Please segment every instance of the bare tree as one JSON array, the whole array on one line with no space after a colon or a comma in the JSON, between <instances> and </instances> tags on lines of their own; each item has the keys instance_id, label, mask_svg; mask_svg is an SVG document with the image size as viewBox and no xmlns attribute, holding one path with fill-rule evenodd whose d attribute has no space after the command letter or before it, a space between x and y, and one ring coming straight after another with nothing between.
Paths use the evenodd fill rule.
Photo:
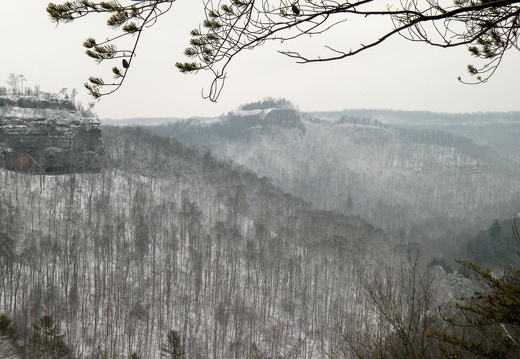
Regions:
<instances>
[{"instance_id":1,"label":"bare tree","mask_svg":"<svg viewBox=\"0 0 520 359\"><path fill-rule=\"evenodd\" d=\"M7 78L6 82L11 88L11 92L12 94L16 94L18 90L18 81L19 75L18 75L14 73L10 73Z\"/></svg>"},{"instance_id":2,"label":"bare tree","mask_svg":"<svg viewBox=\"0 0 520 359\"><path fill-rule=\"evenodd\" d=\"M397 267L389 264L385 266L381 273L374 276L369 270L364 270L360 275L360 280L364 295L361 300L362 314L350 316L359 319L343 322L341 333L345 345L340 349L346 357L370 358L426 358L434 356L437 348L434 341L427 335L431 329L439 326L439 320L432 314L436 305L435 298L436 288L432 271L428 269L422 269L419 263L419 254L407 259L401 259Z\"/></svg>"},{"instance_id":3,"label":"bare tree","mask_svg":"<svg viewBox=\"0 0 520 359\"><path fill-rule=\"evenodd\" d=\"M24 82L28 81L26 80L24 75L23 74L19 74L21 75L18 75L19 80L20 78L21 84L21 95L22 95L26 94L24 92Z\"/></svg>"}]
</instances>

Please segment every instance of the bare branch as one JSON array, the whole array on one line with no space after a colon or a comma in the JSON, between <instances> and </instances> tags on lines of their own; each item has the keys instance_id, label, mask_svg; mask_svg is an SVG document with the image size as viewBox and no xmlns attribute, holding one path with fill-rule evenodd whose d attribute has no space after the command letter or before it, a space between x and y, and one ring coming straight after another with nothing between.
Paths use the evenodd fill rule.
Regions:
<instances>
[{"instance_id":1,"label":"bare branch","mask_svg":"<svg viewBox=\"0 0 520 359\"><path fill-rule=\"evenodd\" d=\"M214 77L208 93L203 95L213 101L218 99L225 81L227 68L235 56L246 50L251 50L270 41L284 43L304 37L322 35L339 26L347 26L351 20L360 19L362 24L370 24L370 18L389 25L375 33L373 29L355 29L360 36L357 44L342 47L332 44L324 45L325 53L311 56L296 50L280 50L279 52L302 63L334 61L353 56L377 46L396 35L413 42L421 42L444 48L467 46L471 54L485 64L478 66L468 65L468 73L476 78L475 83L486 82L494 73L506 51L512 48L518 49L518 31L520 23L520 0L454 0L453 4L439 0L403 0L397 3L371 0L343 1L321 0L204 0L205 17L200 26L191 32L190 47L185 50L185 55L193 60L186 62L177 62L176 66L182 73L195 73L201 70L210 71ZM107 26L122 32L101 43L87 42L87 54L99 61L111 59L124 59L130 64L135 54L141 33L145 29L154 25L159 17L167 13L175 0L128 1L125 6L118 2L94 2L87 0L77 0L60 5L49 4L47 10L54 22L69 22L93 13L104 13L109 15ZM122 84L130 67L124 65L121 73L117 73L118 82L109 84L90 84L89 90L96 98L116 91ZM133 48L119 51L114 44L122 38L130 35L135 36ZM109 86L107 91L100 91L104 86Z\"/></svg>"}]
</instances>

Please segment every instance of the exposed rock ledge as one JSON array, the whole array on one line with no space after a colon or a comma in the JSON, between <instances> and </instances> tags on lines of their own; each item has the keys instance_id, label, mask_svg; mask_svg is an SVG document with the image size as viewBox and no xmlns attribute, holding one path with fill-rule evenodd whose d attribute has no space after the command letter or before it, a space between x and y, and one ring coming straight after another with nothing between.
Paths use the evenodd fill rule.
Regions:
<instances>
[{"instance_id":1,"label":"exposed rock ledge","mask_svg":"<svg viewBox=\"0 0 520 359\"><path fill-rule=\"evenodd\" d=\"M14 171L39 174L55 174L91 172L97 172L101 171L104 148L99 121L95 118L82 118L80 114L68 111L56 109L45 109L23 108L16 106L0 107L0 167Z\"/></svg>"}]
</instances>

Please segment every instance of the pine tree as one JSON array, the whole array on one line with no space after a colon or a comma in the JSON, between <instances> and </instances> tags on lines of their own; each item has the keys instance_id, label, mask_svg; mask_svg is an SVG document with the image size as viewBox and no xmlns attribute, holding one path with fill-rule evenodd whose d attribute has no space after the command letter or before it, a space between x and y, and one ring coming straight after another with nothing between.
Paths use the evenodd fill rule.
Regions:
<instances>
[{"instance_id":1,"label":"pine tree","mask_svg":"<svg viewBox=\"0 0 520 359\"><path fill-rule=\"evenodd\" d=\"M384 19L393 26L383 27L372 38L369 32L352 27L353 32L368 35L367 39L355 39L352 44L327 46L328 51L312 57L298 51L279 51L283 54L302 63L333 61L347 58L376 47L399 34L409 40L443 48L467 46L470 54L478 60L477 65L469 64L466 71L475 77L474 83L486 82L495 72L505 52L517 47L519 24L517 20L519 8L517 0L459 0L445 2L440 0L419 1L405 0L401 2L367 1L339 2L335 0L280 2L266 0L261 2L238 0L227 1L205 1L203 6L205 13L202 23L190 32L189 46L184 52L188 61L174 64L181 73L194 73L204 70L213 74L210 93L203 95L213 101L217 100L227 75L226 68L238 54L261 46L270 40L292 41L304 37L321 35L354 19L353 24L373 30L371 19ZM105 82L102 77L91 76L85 85L95 99L110 94L121 87L135 57L141 33L158 22L158 18L169 12L176 0L135 0L123 5L118 1L74 0L59 4L49 3L46 10L55 23L67 23L86 16L103 14L108 15L107 26L119 32L101 41L89 37L83 43L86 55L98 62L109 61L122 66L113 66L111 72L112 80ZM119 47L125 37L133 42L131 46Z\"/></svg>"},{"instance_id":2,"label":"pine tree","mask_svg":"<svg viewBox=\"0 0 520 359\"><path fill-rule=\"evenodd\" d=\"M181 359L185 358L185 352L181 336L176 330L170 330L167 335L166 343L161 347L161 356L168 358L175 359Z\"/></svg>"},{"instance_id":3,"label":"pine tree","mask_svg":"<svg viewBox=\"0 0 520 359\"><path fill-rule=\"evenodd\" d=\"M12 339L16 339L16 329L13 322L12 321L8 316L4 314L0 314L0 336L5 337Z\"/></svg>"},{"instance_id":4,"label":"pine tree","mask_svg":"<svg viewBox=\"0 0 520 359\"><path fill-rule=\"evenodd\" d=\"M39 319L33 326L33 332L27 351L27 358L48 359L71 359L74 357L71 348L67 345L63 339L64 335L60 333L60 322L53 319L52 316L46 315Z\"/></svg>"},{"instance_id":5,"label":"pine tree","mask_svg":"<svg viewBox=\"0 0 520 359\"><path fill-rule=\"evenodd\" d=\"M449 358L464 358L467 354L471 357L496 359L505 358L518 358L520 354L520 268L507 269L501 276L494 275L489 269L483 269L469 261L460 262L482 283L483 289L476 292L468 298L461 298L450 306L451 313L444 312L443 315L446 325L443 331L431 331L430 335L439 339L445 356ZM520 241L520 237L515 223L513 227L517 240Z\"/></svg>"}]
</instances>

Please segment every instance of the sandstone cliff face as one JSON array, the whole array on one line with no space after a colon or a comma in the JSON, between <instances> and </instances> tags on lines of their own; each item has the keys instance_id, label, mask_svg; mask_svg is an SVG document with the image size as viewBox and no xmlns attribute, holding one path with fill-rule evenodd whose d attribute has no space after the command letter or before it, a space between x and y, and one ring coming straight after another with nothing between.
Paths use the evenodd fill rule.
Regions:
<instances>
[{"instance_id":1,"label":"sandstone cliff face","mask_svg":"<svg viewBox=\"0 0 520 359\"><path fill-rule=\"evenodd\" d=\"M101 170L104 153L104 146L99 121L95 118L85 118L69 109L65 110L53 108L28 108L9 105L0 107L0 167L14 171L38 174L55 174L91 172L97 172Z\"/></svg>"}]
</instances>

